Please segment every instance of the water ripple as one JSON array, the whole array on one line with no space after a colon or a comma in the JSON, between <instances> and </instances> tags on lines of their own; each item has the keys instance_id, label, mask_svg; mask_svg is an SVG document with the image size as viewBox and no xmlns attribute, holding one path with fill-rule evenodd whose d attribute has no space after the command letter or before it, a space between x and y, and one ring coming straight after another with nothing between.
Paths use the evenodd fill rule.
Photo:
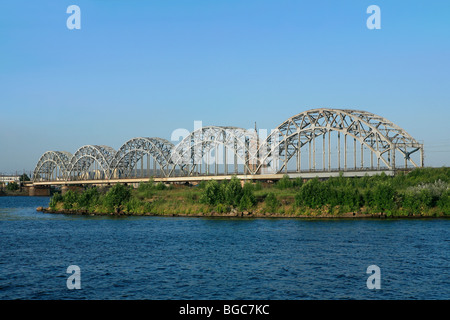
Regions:
<instances>
[{"instance_id":1,"label":"water ripple","mask_svg":"<svg viewBox=\"0 0 450 320\"><path fill-rule=\"evenodd\" d=\"M104 217L52 215L36 212L35 207L48 205L48 198L4 197L0 199L0 299L288 299L450 299L450 245L450 220L360 220L344 221L330 220L312 221L289 219L259 219L253 220L156 217L134 217L123 219ZM81 268L81 290L70 290L66 288L67 267L74 264ZM381 270L381 290L369 290L366 285L368 265L377 264Z\"/></svg>"}]
</instances>

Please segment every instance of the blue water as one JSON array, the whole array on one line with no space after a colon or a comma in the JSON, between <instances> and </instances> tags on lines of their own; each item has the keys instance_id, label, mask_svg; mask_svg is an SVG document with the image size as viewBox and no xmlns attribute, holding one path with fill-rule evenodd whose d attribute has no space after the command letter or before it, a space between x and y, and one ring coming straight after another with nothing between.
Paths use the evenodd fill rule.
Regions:
<instances>
[{"instance_id":1,"label":"blue water","mask_svg":"<svg viewBox=\"0 0 450 320\"><path fill-rule=\"evenodd\" d=\"M48 205L49 197L0 197L0 299L228 299L270 299L274 300L325 299L450 299L450 220L440 219L400 220L326 220L270 219L193 218L173 217L108 217L49 214L37 212L35 207ZM76 265L80 268L81 290L69 290L65 284L70 274L66 273L69 265ZM367 268L370 264L380 267L381 289L367 289Z\"/></svg>"}]
</instances>

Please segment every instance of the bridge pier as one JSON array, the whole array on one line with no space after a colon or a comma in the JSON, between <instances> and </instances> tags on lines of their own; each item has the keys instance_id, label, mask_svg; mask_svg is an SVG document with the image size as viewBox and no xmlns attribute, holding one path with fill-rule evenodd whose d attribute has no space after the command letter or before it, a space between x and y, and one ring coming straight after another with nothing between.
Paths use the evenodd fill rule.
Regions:
<instances>
[{"instance_id":1,"label":"bridge pier","mask_svg":"<svg viewBox=\"0 0 450 320\"><path fill-rule=\"evenodd\" d=\"M68 191L70 190L74 192L79 192L83 190L85 188L78 186L71 186L65 185L61 187L61 195L64 195Z\"/></svg>"},{"instance_id":2,"label":"bridge pier","mask_svg":"<svg viewBox=\"0 0 450 320\"><path fill-rule=\"evenodd\" d=\"M50 196L50 187L46 186L31 186L29 187L28 188L28 192L29 196Z\"/></svg>"}]
</instances>

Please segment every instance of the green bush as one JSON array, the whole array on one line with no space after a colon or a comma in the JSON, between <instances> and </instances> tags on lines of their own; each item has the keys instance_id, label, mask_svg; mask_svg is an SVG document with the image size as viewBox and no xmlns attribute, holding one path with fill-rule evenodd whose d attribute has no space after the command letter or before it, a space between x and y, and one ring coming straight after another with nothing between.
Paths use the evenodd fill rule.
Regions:
<instances>
[{"instance_id":1,"label":"green bush","mask_svg":"<svg viewBox=\"0 0 450 320\"><path fill-rule=\"evenodd\" d=\"M336 205L340 205L346 207L351 211L359 210L363 206L364 202L364 198L358 189L348 186L346 186L341 188L336 191L333 198L334 202L329 204Z\"/></svg>"},{"instance_id":2,"label":"green bush","mask_svg":"<svg viewBox=\"0 0 450 320\"><path fill-rule=\"evenodd\" d=\"M223 197L219 183L215 180L211 180L206 183L202 193L200 197L200 201L203 203L211 205L222 203Z\"/></svg>"},{"instance_id":3,"label":"green bush","mask_svg":"<svg viewBox=\"0 0 450 320\"><path fill-rule=\"evenodd\" d=\"M255 202L254 196L252 199L251 195L247 194L244 194L241 198L239 204L239 209L242 210L247 210L254 206Z\"/></svg>"},{"instance_id":4,"label":"green bush","mask_svg":"<svg viewBox=\"0 0 450 320\"><path fill-rule=\"evenodd\" d=\"M106 194L104 198L104 204L109 211L115 210L125 203L130 199L131 195L131 191L130 187L118 183L112 187Z\"/></svg>"},{"instance_id":5,"label":"green bush","mask_svg":"<svg viewBox=\"0 0 450 320\"><path fill-rule=\"evenodd\" d=\"M7 184L6 189L6 190L11 191L15 191L19 189L19 185L15 182L11 182Z\"/></svg>"},{"instance_id":6,"label":"green bush","mask_svg":"<svg viewBox=\"0 0 450 320\"><path fill-rule=\"evenodd\" d=\"M438 208L446 215L450 215L450 189L447 189L441 196L437 203Z\"/></svg>"},{"instance_id":7,"label":"green bush","mask_svg":"<svg viewBox=\"0 0 450 320\"><path fill-rule=\"evenodd\" d=\"M225 203L236 207L239 206L241 198L243 194L243 192L240 180L237 177L233 176L231 180L226 184L225 191Z\"/></svg>"},{"instance_id":8,"label":"green bush","mask_svg":"<svg viewBox=\"0 0 450 320\"><path fill-rule=\"evenodd\" d=\"M310 180L303 184L299 191L295 196L295 202L296 206L301 206L303 205L312 208L318 208L328 203L331 195L331 190L330 186L326 183L322 183L316 178Z\"/></svg>"},{"instance_id":9,"label":"green bush","mask_svg":"<svg viewBox=\"0 0 450 320\"><path fill-rule=\"evenodd\" d=\"M394 209L395 201L395 197L396 193L393 187L388 183L381 183L377 185L376 185L373 191L373 204L376 209L382 212L389 210L387 211Z\"/></svg>"},{"instance_id":10,"label":"green bush","mask_svg":"<svg viewBox=\"0 0 450 320\"><path fill-rule=\"evenodd\" d=\"M276 184L276 187L279 189L285 189L292 188L293 186L293 182L289 177L288 175L284 175Z\"/></svg>"},{"instance_id":11,"label":"green bush","mask_svg":"<svg viewBox=\"0 0 450 320\"><path fill-rule=\"evenodd\" d=\"M167 188L168 187L164 184L165 183L159 182L155 185L155 189L158 190L166 190Z\"/></svg>"},{"instance_id":12,"label":"green bush","mask_svg":"<svg viewBox=\"0 0 450 320\"><path fill-rule=\"evenodd\" d=\"M50 200L49 207L54 210L56 209L56 205L59 204L57 203L63 201L63 199L62 195L58 192L54 194L53 195Z\"/></svg>"},{"instance_id":13,"label":"green bush","mask_svg":"<svg viewBox=\"0 0 450 320\"><path fill-rule=\"evenodd\" d=\"M257 181L254 185L254 191L259 191L263 189L263 186L261 182L259 181Z\"/></svg>"},{"instance_id":14,"label":"green bush","mask_svg":"<svg viewBox=\"0 0 450 320\"><path fill-rule=\"evenodd\" d=\"M144 203L142 203L139 199L135 198L131 198L126 202L124 203L124 207L126 212L129 213L138 214L142 214L146 211L145 208Z\"/></svg>"},{"instance_id":15,"label":"green bush","mask_svg":"<svg viewBox=\"0 0 450 320\"><path fill-rule=\"evenodd\" d=\"M243 210L250 208L256 204L256 199L254 195L255 186L251 183L247 181L242 188L240 180L236 177L232 177L231 181L225 181L220 183L215 180L211 180L206 183L200 197L200 202L211 205L216 205L216 210L221 210L222 206L217 206L221 204L229 206L238 207Z\"/></svg>"},{"instance_id":16,"label":"green bush","mask_svg":"<svg viewBox=\"0 0 450 320\"><path fill-rule=\"evenodd\" d=\"M153 192L154 186L152 178L149 182L141 182L136 190L138 195L143 198L150 198L153 194Z\"/></svg>"},{"instance_id":17,"label":"green bush","mask_svg":"<svg viewBox=\"0 0 450 320\"><path fill-rule=\"evenodd\" d=\"M240 210L244 210L249 209L255 205L256 203L256 199L253 192L254 192L254 185L250 182L246 182L248 183L245 183L242 189L242 196L240 200L239 201L239 206Z\"/></svg>"},{"instance_id":18,"label":"green bush","mask_svg":"<svg viewBox=\"0 0 450 320\"><path fill-rule=\"evenodd\" d=\"M72 191L73 190L68 190L63 196L63 208L66 209L71 209L75 206L74 205L78 200L78 194Z\"/></svg>"},{"instance_id":19,"label":"green bush","mask_svg":"<svg viewBox=\"0 0 450 320\"><path fill-rule=\"evenodd\" d=\"M97 202L100 196L100 194L98 191L97 187L93 187L87 189L82 193L78 196L78 204L80 208L88 209L90 207L94 206Z\"/></svg>"},{"instance_id":20,"label":"green bush","mask_svg":"<svg viewBox=\"0 0 450 320\"><path fill-rule=\"evenodd\" d=\"M264 208L266 212L271 213L275 213L279 207L281 203L280 202L277 198L275 194L273 192L269 192L266 196L264 202Z\"/></svg>"},{"instance_id":21,"label":"green bush","mask_svg":"<svg viewBox=\"0 0 450 320\"><path fill-rule=\"evenodd\" d=\"M303 181L302 178L298 177L296 178L292 181L292 184L294 188L299 188L303 185Z\"/></svg>"}]
</instances>

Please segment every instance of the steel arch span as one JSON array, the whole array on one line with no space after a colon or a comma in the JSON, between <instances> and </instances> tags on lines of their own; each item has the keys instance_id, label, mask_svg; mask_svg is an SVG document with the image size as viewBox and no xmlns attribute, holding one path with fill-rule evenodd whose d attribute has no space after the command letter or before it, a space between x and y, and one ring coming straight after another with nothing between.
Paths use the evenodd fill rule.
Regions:
<instances>
[{"instance_id":1,"label":"steel arch span","mask_svg":"<svg viewBox=\"0 0 450 320\"><path fill-rule=\"evenodd\" d=\"M171 164L170 158L171 152L174 146L171 142L161 138L138 137L129 140L118 149L110 164L110 169L113 177L120 178L130 177L134 167L136 171L139 160L141 164L140 176L158 176L157 169L158 166L162 176L167 176L169 172ZM146 169L144 172L144 156L147 156L147 164ZM151 165L150 166L151 159L153 163L153 169L150 169Z\"/></svg>"},{"instance_id":2,"label":"steel arch span","mask_svg":"<svg viewBox=\"0 0 450 320\"><path fill-rule=\"evenodd\" d=\"M172 151L171 158L173 165L170 175L173 176L177 167L179 168L179 173L189 176L194 175L211 174L210 166L214 165L213 175L218 175L220 170L218 166L222 167L220 174L228 174L229 165L233 166L231 173L238 173L240 164L244 173L252 173L251 167L257 150L257 138L256 131L248 130L242 128L227 126L207 126L198 129L192 132L176 145Z\"/></svg>"},{"instance_id":3,"label":"steel arch span","mask_svg":"<svg viewBox=\"0 0 450 320\"><path fill-rule=\"evenodd\" d=\"M332 170L332 155L334 153L335 170L351 170L347 163L353 158L353 170L363 169L369 167L374 168L374 157L377 162L376 166L378 170L383 166L393 171L399 166L397 153L402 156L405 168L409 164L415 167L423 167L423 145L410 136L406 131L385 118L365 111L342 109L319 108L306 111L289 118L278 126L267 138L259 149L258 168L255 173L266 167L270 167L272 172L288 172L288 161L296 157L295 172L302 172L302 149L307 145L308 155L309 171L315 171L317 159L316 152L316 144L321 144L322 164L322 170ZM347 136L353 140L353 148L348 152ZM337 134L336 144L332 149L331 133ZM419 160L414 161L411 156L419 151ZM367 157L370 161L370 165L366 165Z\"/></svg>"},{"instance_id":4,"label":"steel arch span","mask_svg":"<svg viewBox=\"0 0 450 320\"><path fill-rule=\"evenodd\" d=\"M87 145L80 148L73 154L62 151L47 151L39 159L33 172L33 182L104 180L127 178L159 177L173 181L181 181L179 177L212 176L230 176L230 174L259 175L260 180L264 175L294 172L299 176L306 171L310 177L318 171L370 171L374 173L387 170L391 173L398 169L410 167L424 167L424 147L403 129L385 118L367 111L344 109L319 108L302 112L287 119L263 139L257 133L256 128L248 130L230 126L207 126L193 131L175 146L170 142L161 138L138 137L128 140L116 152L112 147L97 145Z\"/></svg>"},{"instance_id":5,"label":"steel arch span","mask_svg":"<svg viewBox=\"0 0 450 320\"><path fill-rule=\"evenodd\" d=\"M102 179L109 179L111 171L110 168L110 164L116 153L116 151L111 147L99 145L85 145L77 150L73 155L70 162L67 175L68 180L79 180ZM99 166L93 168L91 166Z\"/></svg>"},{"instance_id":6,"label":"steel arch span","mask_svg":"<svg viewBox=\"0 0 450 320\"><path fill-rule=\"evenodd\" d=\"M61 151L46 151L40 158L37 163L33 173L33 181L46 181L54 179L57 180L67 180L67 175L68 169L72 156L69 152Z\"/></svg>"}]
</instances>

